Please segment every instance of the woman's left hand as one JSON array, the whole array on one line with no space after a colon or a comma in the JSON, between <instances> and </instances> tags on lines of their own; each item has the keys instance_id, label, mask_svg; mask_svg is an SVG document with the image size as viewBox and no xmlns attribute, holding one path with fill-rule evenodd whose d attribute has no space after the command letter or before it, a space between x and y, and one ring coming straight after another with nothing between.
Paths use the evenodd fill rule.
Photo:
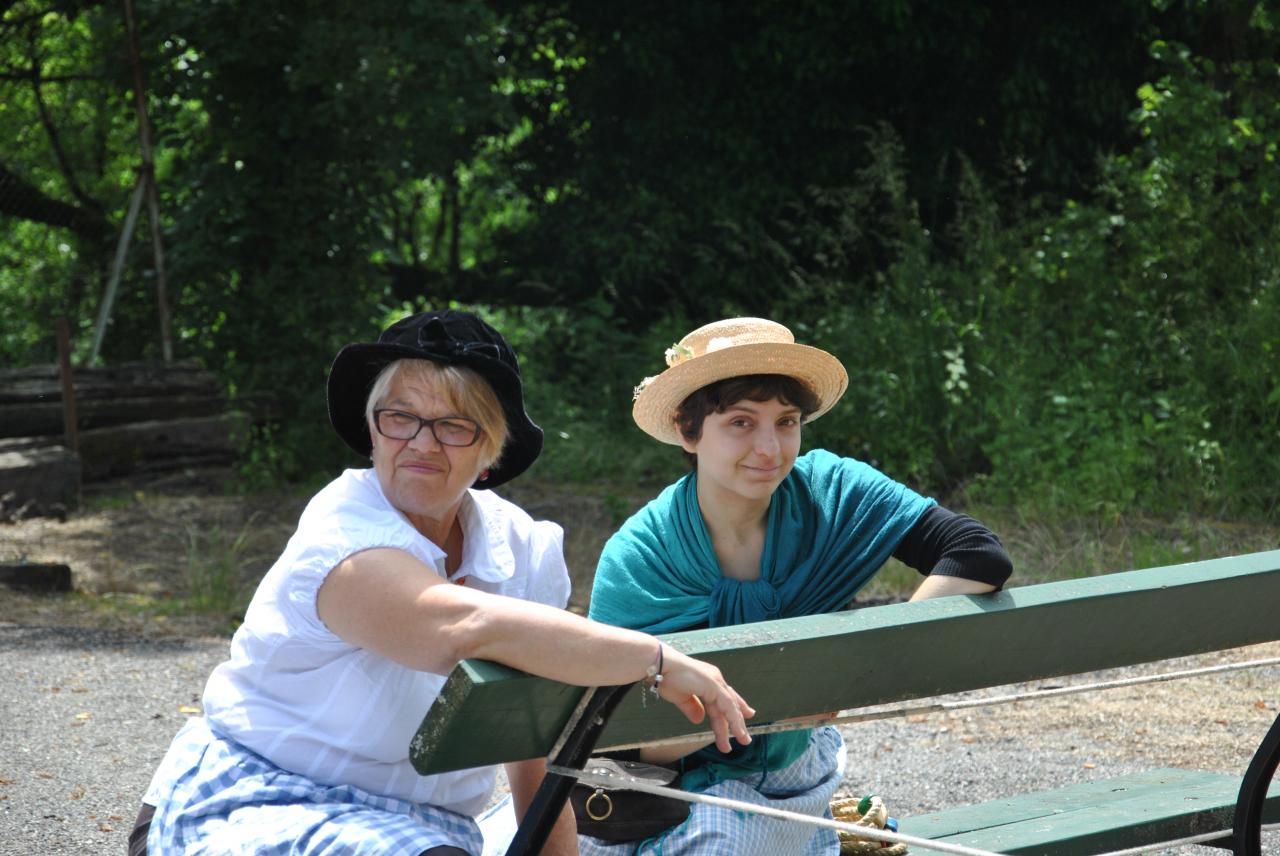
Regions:
<instances>
[{"instance_id":1,"label":"woman's left hand","mask_svg":"<svg viewBox=\"0 0 1280 856\"><path fill-rule=\"evenodd\" d=\"M745 720L755 714L755 710L727 683L717 667L678 652L669 646L665 646L665 665L658 691L662 698L676 705L691 722L698 724L709 717L716 745L722 752L731 752L730 735L743 745L752 742Z\"/></svg>"}]
</instances>

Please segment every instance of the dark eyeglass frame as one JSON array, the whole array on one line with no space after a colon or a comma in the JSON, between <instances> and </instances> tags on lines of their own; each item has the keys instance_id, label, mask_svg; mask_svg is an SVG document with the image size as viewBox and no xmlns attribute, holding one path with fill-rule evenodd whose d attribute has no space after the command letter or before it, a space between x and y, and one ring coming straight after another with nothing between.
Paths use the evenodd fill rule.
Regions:
<instances>
[{"instance_id":1,"label":"dark eyeglass frame","mask_svg":"<svg viewBox=\"0 0 1280 856\"><path fill-rule=\"evenodd\" d=\"M423 427L427 427L436 441L443 445L458 448L470 447L478 441L483 430L479 423L472 419L459 416L448 416L431 419L426 419L409 412L393 408L379 408L372 411L376 430L384 436L394 440L411 441L419 435ZM458 443L447 441L438 434L435 426L437 422L446 422L465 423L474 427L474 432L471 440L466 443ZM404 437L387 433L382 424L382 417L383 413L391 413L418 420L418 427L411 435Z\"/></svg>"}]
</instances>

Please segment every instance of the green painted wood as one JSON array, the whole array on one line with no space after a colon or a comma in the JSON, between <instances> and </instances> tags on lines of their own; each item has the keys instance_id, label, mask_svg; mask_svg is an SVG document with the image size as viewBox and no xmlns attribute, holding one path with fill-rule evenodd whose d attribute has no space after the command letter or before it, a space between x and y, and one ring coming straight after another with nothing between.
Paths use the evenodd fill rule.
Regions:
<instances>
[{"instance_id":1,"label":"green painted wood","mask_svg":"<svg viewBox=\"0 0 1280 856\"><path fill-rule=\"evenodd\" d=\"M1019 794L978 804L966 805L938 812L900 818L902 832L933 839L940 839L984 830L996 827L1058 816L1076 807L1097 805L1104 801L1139 796L1171 787L1182 787L1225 778L1222 774L1203 773L1170 768L1144 772L1112 779L1078 783L1054 789Z\"/></svg>"},{"instance_id":2,"label":"green painted wood","mask_svg":"<svg viewBox=\"0 0 1280 856\"><path fill-rule=\"evenodd\" d=\"M900 819L901 833L1007 854L1037 854L1041 856L1076 856L1105 852L1231 828L1240 781L1238 776L1173 769L1161 769L1105 780L1086 783ZM1270 789L1264 812L1264 822L1280 821L1280 783Z\"/></svg>"},{"instance_id":3,"label":"green painted wood","mask_svg":"<svg viewBox=\"0 0 1280 856\"><path fill-rule=\"evenodd\" d=\"M733 627L671 634L663 638L680 650L713 663L758 711L755 723L824 711L854 708L1117 667L1280 639L1280 623L1266 604L1280 603L1280 555L1277 551L1016 588L990 595L953 597ZM410 757L423 774L546 755L582 691L488 663L467 662L455 670L412 741ZM602 738L601 747L686 734L696 730L670 704L647 702L635 691L621 702Z\"/></svg>"}]
</instances>

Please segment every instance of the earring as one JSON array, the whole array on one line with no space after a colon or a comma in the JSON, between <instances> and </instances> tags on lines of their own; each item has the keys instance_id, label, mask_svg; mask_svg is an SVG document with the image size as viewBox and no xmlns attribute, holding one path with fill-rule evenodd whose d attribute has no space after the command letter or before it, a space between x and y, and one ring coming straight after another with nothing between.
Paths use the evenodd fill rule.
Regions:
<instances>
[{"instance_id":1,"label":"earring","mask_svg":"<svg viewBox=\"0 0 1280 856\"><path fill-rule=\"evenodd\" d=\"M481 473L478 480L483 482L489 478L490 471L486 467Z\"/></svg>"}]
</instances>

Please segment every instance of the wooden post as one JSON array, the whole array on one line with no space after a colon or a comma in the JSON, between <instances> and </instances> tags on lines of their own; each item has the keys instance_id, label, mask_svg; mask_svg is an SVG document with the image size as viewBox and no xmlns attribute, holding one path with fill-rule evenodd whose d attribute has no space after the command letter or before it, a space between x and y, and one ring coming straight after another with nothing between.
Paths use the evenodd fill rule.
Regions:
<instances>
[{"instance_id":1,"label":"wooden post","mask_svg":"<svg viewBox=\"0 0 1280 856\"><path fill-rule=\"evenodd\" d=\"M73 452L78 452L77 416L74 385L70 358L69 325L65 316L60 316L56 322L56 336L62 397L65 446Z\"/></svg>"},{"instance_id":2,"label":"wooden post","mask_svg":"<svg viewBox=\"0 0 1280 856\"><path fill-rule=\"evenodd\" d=\"M128 43L134 83L135 108L138 115L142 161L141 179L146 183L148 209L157 282L156 286L163 358L165 362L173 361L172 341L163 248L150 129L145 102L145 93L132 0L123 0L128 34Z\"/></svg>"}]
</instances>

